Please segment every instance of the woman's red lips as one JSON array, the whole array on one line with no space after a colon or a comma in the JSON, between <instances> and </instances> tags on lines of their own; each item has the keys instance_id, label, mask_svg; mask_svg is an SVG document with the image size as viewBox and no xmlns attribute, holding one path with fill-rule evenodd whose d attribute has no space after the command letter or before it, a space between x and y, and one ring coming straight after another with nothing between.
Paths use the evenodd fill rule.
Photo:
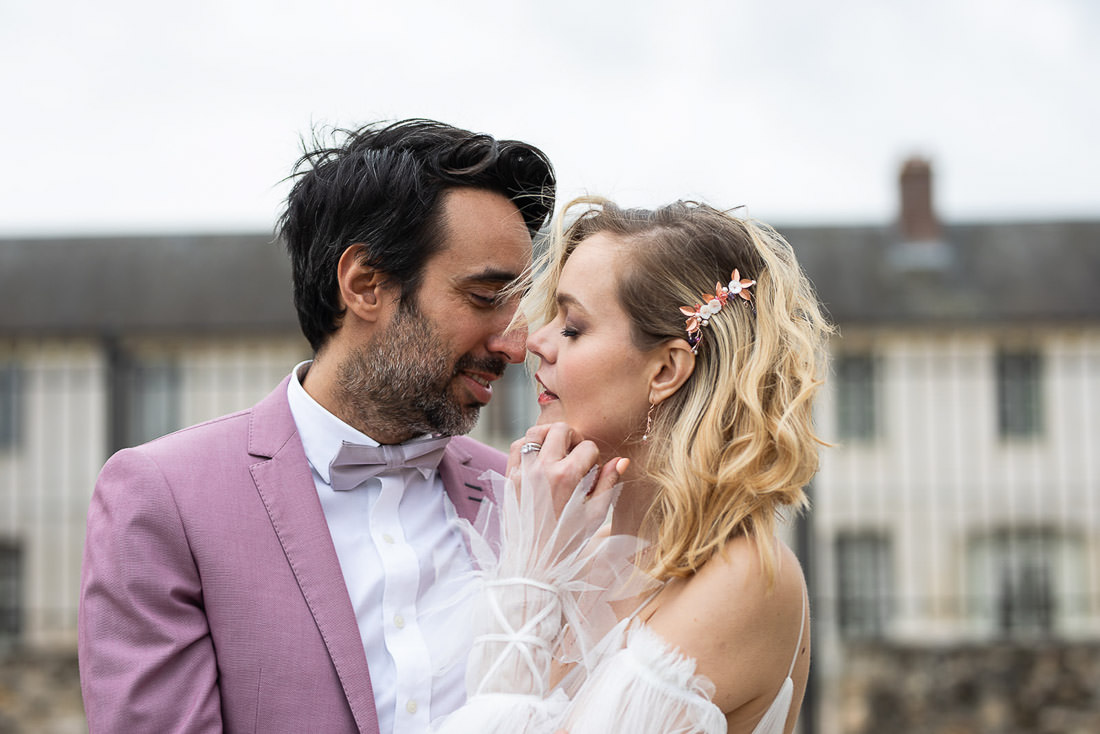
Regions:
<instances>
[{"instance_id":1,"label":"woman's red lips","mask_svg":"<svg viewBox=\"0 0 1100 734\"><path fill-rule=\"evenodd\" d=\"M559 398L558 396L547 388L537 374L535 378L539 385L542 386L543 390L538 397L538 404L543 405Z\"/></svg>"}]
</instances>

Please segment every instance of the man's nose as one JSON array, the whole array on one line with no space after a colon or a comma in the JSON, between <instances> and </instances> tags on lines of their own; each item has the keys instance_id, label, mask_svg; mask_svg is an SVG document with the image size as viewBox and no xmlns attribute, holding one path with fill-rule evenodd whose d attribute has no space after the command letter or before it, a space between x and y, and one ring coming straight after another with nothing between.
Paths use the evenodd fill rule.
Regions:
<instances>
[{"instance_id":1,"label":"man's nose","mask_svg":"<svg viewBox=\"0 0 1100 734\"><path fill-rule=\"evenodd\" d=\"M489 346L490 351L500 355L509 363L516 364L523 362L526 356L527 329L523 326L517 326L494 336L491 340Z\"/></svg>"}]
</instances>

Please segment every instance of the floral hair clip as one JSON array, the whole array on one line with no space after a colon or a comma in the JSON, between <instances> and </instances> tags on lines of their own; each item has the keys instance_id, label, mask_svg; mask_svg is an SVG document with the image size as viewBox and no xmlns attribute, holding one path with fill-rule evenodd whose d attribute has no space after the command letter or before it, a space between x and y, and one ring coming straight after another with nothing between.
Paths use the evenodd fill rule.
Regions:
<instances>
[{"instance_id":1,"label":"floral hair clip","mask_svg":"<svg viewBox=\"0 0 1100 734\"><path fill-rule=\"evenodd\" d=\"M720 283L716 283L714 293L703 295L703 304L696 303L693 307L680 307L680 311L687 317L685 326L692 351L695 354L702 337L701 327L707 326L710 318L719 312L731 297L739 296L748 303L755 313L755 307L752 302L752 294L746 289L756 284L756 280L741 279L738 269L734 269L731 274L731 280L726 287Z\"/></svg>"}]
</instances>

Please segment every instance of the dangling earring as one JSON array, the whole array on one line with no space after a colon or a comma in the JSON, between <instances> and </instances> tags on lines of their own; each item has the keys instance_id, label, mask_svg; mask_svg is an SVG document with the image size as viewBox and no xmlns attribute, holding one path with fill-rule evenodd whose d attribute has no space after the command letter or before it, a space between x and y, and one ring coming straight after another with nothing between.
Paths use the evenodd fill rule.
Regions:
<instances>
[{"instance_id":1,"label":"dangling earring","mask_svg":"<svg viewBox=\"0 0 1100 734\"><path fill-rule=\"evenodd\" d=\"M647 413L647 418L645 430L642 439L643 442L648 441L650 432L651 432L653 424L653 412L656 406L655 404L650 404L650 407Z\"/></svg>"}]
</instances>

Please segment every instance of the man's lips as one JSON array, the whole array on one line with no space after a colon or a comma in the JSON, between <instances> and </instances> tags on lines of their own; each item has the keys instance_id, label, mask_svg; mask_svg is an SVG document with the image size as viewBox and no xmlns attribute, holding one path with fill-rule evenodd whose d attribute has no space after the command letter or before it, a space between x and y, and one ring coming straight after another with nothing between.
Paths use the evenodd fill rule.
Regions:
<instances>
[{"instance_id":1,"label":"man's lips","mask_svg":"<svg viewBox=\"0 0 1100 734\"><path fill-rule=\"evenodd\" d=\"M472 395L477 402L484 404L490 401L492 394L492 382L499 378L499 375L492 375L478 372L462 371L460 374Z\"/></svg>"}]
</instances>

